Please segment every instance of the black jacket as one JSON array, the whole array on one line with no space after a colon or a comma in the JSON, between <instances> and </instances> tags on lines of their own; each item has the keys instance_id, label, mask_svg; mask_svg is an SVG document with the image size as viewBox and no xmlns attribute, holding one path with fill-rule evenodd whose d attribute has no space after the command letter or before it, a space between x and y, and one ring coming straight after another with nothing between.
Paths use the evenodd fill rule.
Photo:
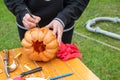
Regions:
<instances>
[{"instance_id":1,"label":"black jacket","mask_svg":"<svg viewBox=\"0 0 120 80\"><path fill-rule=\"evenodd\" d=\"M23 16L27 13L26 8L28 8L31 12L33 14L41 17L41 20L39 24L40 26L44 26L48 24L49 22L55 18L59 18L64 23L66 27L65 28L69 27L73 25L75 20L79 18L79 17L82 13L86 7L89 1L90 0L4 0L5 3L8 8L16 17L19 24L22 25L22 20Z\"/></svg>"}]
</instances>

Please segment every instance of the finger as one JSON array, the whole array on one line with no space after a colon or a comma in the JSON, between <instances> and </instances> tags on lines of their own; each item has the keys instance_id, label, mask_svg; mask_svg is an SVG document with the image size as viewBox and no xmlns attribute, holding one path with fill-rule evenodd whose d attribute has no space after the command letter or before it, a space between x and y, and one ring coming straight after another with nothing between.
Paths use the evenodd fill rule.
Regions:
<instances>
[{"instance_id":1,"label":"finger","mask_svg":"<svg viewBox=\"0 0 120 80\"><path fill-rule=\"evenodd\" d=\"M24 27L26 28L30 28L29 25L23 22Z\"/></svg>"},{"instance_id":2,"label":"finger","mask_svg":"<svg viewBox=\"0 0 120 80\"><path fill-rule=\"evenodd\" d=\"M59 29L55 26L53 26L53 34L56 34L58 30Z\"/></svg>"},{"instance_id":3,"label":"finger","mask_svg":"<svg viewBox=\"0 0 120 80\"><path fill-rule=\"evenodd\" d=\"M52 28L52 23L48 23L50 24L46 25L47 28Z\"/></svg>"},{"instance_id":4,"label":"finger","mask_svg":"<svg viewBox=\"0 0 120 80\"><path fill-rule=\"evenodd\" d=\"M62 40L59 36L57 39L57 40L59 44L59 46Z\"/></svg>"},{"instance_id":5,"label":"finger","mask_svg":"<svg viewBox=\"0 0 120 80\"><path fill-rule=\"evenodd\" d=\"M62 39L62 33L59 29L58 31L58 35L57 38L59 45L61 43Z\"/></svg>"},{"instance_id":6,"label":"finger","mask_svg":"<svg viewBox=\"0 0 120 80\"><path fill-rule=\"evenodd\" d=\"M26 28L32 28L36 26L36 24L28 21L23 20L23 23Z\"/></svg>"},{"instance_id":7,"label":"finger","mask_svg":"<svg viewBox=\"0 0 120 80\"><path fill-rule=\"evenodd\" d=\"M29 21L33 23L35 23L35 21L33 17L32 17L27 13L24 17L23 19L27 21Z\"/></svg>"},{"instance_id":8,"label":"finger","mask_svg":"<svg viewBox=\"0 0 120 80\"><path fill-rule=\"evenodd\" d=\"M30 28L36 27L36 24L31 22L27 22L27 24L28 24Z\"/></svg>"},{"instance_id":9,"label":"finger","mask_svg":"<svg viewBox=\"0 0 120 80\"><path fill-rule=\"evenodd\" d=\"M38 16L33 15L33 17L35 21L35 23L40 23L38 22L42 19Z\"/></svg>"},{"instance_id":10,"label":"finger","mask_svg":"<svg viewBox=\"0 0 120 80\"><path fill-rule=\"evenodd\" d=\"M29 15L25 17L27 21L34 23L36 23L35 19Z\"/></svg>"}]
</instances>

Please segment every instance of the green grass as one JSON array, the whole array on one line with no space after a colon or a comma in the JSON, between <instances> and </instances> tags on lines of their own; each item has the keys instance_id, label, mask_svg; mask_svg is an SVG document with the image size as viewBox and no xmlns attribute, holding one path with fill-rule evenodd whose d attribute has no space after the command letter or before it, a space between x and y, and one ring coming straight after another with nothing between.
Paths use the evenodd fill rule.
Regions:
<instances>
[{"instance_id":1,"label":"green grass","mask_svg":"<svg viewBox=\"0 0 120 80\"><path fill-rule=\"evenodd\" d=\"M20 42L19 40L17 28L15 22L15 18L8 10L5 6L3 2L3 0L0 0L0 50L6 49L4 48L10 49L22 46L20 44Z\"/></svg>"},{"instance_id":2,"label":"green grass","mask_svg":"<svg viewBox=\"0 0 120 80\"><path fill-rule=\"evenodd\" d=\"M119 75L120 77L120 65L119 60L120 62L120 51L115 50L109 47L108 47L96 42L89 39L84 38L75 34L74 33L73 39L73 43L75 43L78 47L83 56L83 60L82 58L83 63L87 66L102 80L120 80ZM118 40L108 37L104 35L90 32L84 27L84 24L90 19L97 17L118 17L120 18L120 1L118 0L91 0L87 8L80 18L76 21L75 27L75 31L87 36L114 46L120 48L120 40ZM7 9L4 4L2 0L0 0L0 50L6 49L11 49L19 47L21 47L21 45L19 39L17 28L15 22L15 18ZM96 26L100 26L100 28L113 32L120 34L120 23L115 24L110 22L102 22L95 25Z\"/></svg>"},{"instance_id":3,"label":"green grass","mask_svg":"<svg viewBox=\"0 0 120 80\"><path fill-rule=\"evenodd\" d=\"M118 51L108 47L96 42L89 39L84 38L75 34L74 33L73 42L76 43L79 48L79 49L83 55L83 57L82 61L102 80L120 80L119 75L120 77L120 62L119 64L120 58L119 60L120 55L120 51ZM91 0L87 8L83 14L76 23L75 27L75 31L94 39L98 40L113 46L120 48L120 40L118 40L108 37L104 35L91 32L88 31L84 26L87 21L94 18L99 17L119 17L120 19L120 1L118 0L95 0L93 1ZM119 34L120 34L120 23L115 23L117 24L110 22L101 22L97 24L94 26L98 26L103 29L112 32Z\"/></svg>"}]
</instances>

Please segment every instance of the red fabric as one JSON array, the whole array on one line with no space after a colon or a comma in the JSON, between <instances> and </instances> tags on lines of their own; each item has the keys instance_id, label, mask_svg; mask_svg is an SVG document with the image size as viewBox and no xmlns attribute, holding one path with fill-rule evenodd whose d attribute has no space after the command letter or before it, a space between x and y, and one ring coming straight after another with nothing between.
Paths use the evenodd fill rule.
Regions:
<instances>
[{"instance_id":1,"label":"red fabric","mask_svg":"<svg viewBox=\"0 0 120 80\"><path fill-rule=\"evenodd\" d=\"M21 77L17 77L12 80L26 80L26 79Z\"/></svg>"},{"instance_id":2,"label":"red fabric","mask_svg":"<svg viewBox=\"0 0 120 80\"><path fill-rule=\"evenodd\" d=\"M78 57L78 58L82 59L82 55L79 51L76 45L72 43L73 44L67 44L61 43L60 46L60 50L57 54L57 57L65 61L70 59Z\"/></svg>"}]
</instances>

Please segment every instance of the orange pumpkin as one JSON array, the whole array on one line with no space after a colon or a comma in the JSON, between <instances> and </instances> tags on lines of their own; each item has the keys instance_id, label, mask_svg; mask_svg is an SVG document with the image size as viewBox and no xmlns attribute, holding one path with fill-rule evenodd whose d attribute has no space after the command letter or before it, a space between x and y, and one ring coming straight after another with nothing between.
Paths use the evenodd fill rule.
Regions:
<instances>
[{"instance_id":1,"label":"orange pumpkin","mask_svg":"<svg viewBox=\"0 0 120 80\"><path fill-rule=\"evenodd\" d=\"M45 28L35 28L31 29L26 32L24 37L21 43L24 49L25 49L25 53L27 53L30 59L37 61L48 61L52 59L56 56L57 50L58 52L59 46L56 38L56 34L55 36L52 32L53 31L48 28L44 27Z\"/></svg>"}]
</instances>

